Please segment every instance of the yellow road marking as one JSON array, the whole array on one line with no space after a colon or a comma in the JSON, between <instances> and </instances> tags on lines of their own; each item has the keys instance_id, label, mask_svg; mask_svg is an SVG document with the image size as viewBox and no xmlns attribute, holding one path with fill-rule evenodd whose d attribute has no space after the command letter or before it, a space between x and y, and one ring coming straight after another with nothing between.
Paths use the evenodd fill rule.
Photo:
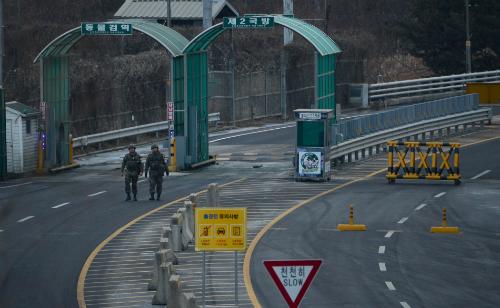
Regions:
<instances>
[{"instance_id":1,"label":"yellow road marking","mask_svg":"<svg viewBox=\"0 0 500 308\"><path fill-rule=\"evenodd\" d=\"M245 256L243 268L244 279L246 288L249 294L249 296L255 308L262 308L255 295L253 288L251 284L250 273L250 262L253 251L256 245L262 236L277 222L287 215L303 205L320 197L327 194L351 184L363 180L361 179L357 179L333 188L315 196L311 198L296 205L280 215L264 227L258 234L254 239L249 247Z\"/></svg>"},{"instance_id":2,"label":"yellow road marking","mask_svg":"<svg viewBox=\"0 0 500 308\"><path fill-rule=\"evenodd\" d=\"M164 205L141 216L133 220L129 223L118 230L101 243L91 254L84 265L80 274L77 286L77 296L78 304L80 308L86 308L84 296L84 285L86 276L92 262L101 249L109 242L118 235L126 229L142 219L169 206L181 201L185 200L189 198L187 195L186 197L179 199ZM218 186L223 187L246 179L244 178L228 183ZM208 190L199 191L198 194L206 192Z\"/></svg>"}]
</instances>

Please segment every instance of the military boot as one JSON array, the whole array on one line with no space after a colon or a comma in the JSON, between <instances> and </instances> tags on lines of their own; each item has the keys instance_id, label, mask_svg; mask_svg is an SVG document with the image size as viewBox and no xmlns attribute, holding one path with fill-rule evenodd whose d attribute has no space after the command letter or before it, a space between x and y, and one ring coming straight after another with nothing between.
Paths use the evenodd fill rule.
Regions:
<instances>
[{"instance_id":1,"label":"military boot","mask_svg":"<svg viewBox=\"0 0 500 308\"><path fill-rule=\"evenodd\" d=\"M151 200L155 200L154 195L154 193L152 193L150 198L148 199Z\"/></svg>"},{"instance_id":2,"label":"military boot","mask_svg":"<svg viewBox=\"0 0 500 308\"><path fill-rule=\"evenodd\" d=\"M135 193L134 195L134 199L132 200L137 201L137 198Z\"/></svg>"},{"instance_id":3,"label":"military boot","mask_svg":"<svg viewBox=\"0 0 500 308\"><path fill-rule=\"evenodd\" d=\"M127 201L131 200L131 198L130 193L127 193L127 197L125 201Z\"/></svg>"},{"instance_id":4,"label":"military boot","mask_svg":"<svg viewBox=\"0 0 500 308\"><path fill-rule=\"evenodd\" d=\"M157 194L157 199L155 200L159 201L160 199L160 195L162 194Z\"/></svg>"}]
</instances>

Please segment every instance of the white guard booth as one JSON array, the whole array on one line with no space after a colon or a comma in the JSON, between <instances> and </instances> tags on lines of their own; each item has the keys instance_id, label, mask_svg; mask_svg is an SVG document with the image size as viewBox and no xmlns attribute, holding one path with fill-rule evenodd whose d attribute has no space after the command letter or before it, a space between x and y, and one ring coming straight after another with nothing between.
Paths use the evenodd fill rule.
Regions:
<instances>
[{"instance_id":1,"label":"white guard booth","mask_svg":"<svg viewBox=\"0 0 500 308\"><path fill-rule=\"evenodd\" d=\"M6 102L6 132L7 154L7 174L20 176L23 174L34 172L38 167L38 142L39 138L38 127L38 117L42 112L18 102Z\"/></svg>"},{"instance_id":2,"label":"white guard booth","mask_svg":"<svg viewBox=\"0 0 500 308\"><path fill-rule=\"evenodd\" d=\"M310 180L329 181L331 177L330 160L329 151L331 144L331 125L334 110L330 109L298 109L294 111L294 115L297 122L297 139L295 158L295 181L307 179Z\"/></svg>"}]
</instances>

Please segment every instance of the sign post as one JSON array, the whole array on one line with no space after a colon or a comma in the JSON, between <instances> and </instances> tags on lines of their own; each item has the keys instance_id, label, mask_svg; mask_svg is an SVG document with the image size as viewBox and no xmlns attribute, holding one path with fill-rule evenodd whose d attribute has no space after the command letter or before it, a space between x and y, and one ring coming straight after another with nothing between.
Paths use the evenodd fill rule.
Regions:
<instances>
[{"instance_id":1,"label":"sign post","mask_svg":"<svg viewBox=\"0 0 500 308\"><path fill-rule=\"evenodd\" d=\"M235 251L235 305L238 306L238 251L247 251L247 208L195 208L195 232L196 236L195 243L195 251L203 251L202 282L202 307L205 307L205 251Z\"/></svg>"},{"instance_id":2,"label":"sign post","mask_svg":"<svg viewBox=\"0 0 500 308\"><path fill-rule=\"evenodd\" d=\"M307 290L319 269L323 261L321 260L288 260L284 261L263 261L264 266L265 266L286 302L290 308L297 308L304 296Z\"/></svg>"}]
</instances>

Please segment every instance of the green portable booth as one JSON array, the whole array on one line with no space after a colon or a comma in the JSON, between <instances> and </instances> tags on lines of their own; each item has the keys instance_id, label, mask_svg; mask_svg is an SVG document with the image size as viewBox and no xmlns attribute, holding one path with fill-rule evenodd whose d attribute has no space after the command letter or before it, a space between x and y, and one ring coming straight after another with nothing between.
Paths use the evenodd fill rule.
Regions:
<instances>
[{"instance_id":1,"label":"green portable booth","mask_svg":"<svg viewBox=\"0 0 500 308\"><path fill-rule=\"evenodd\" d=\"M334 116L334 109L298 109L294 111L294 116L296 120L297 140L295 156L295 181L306 179L325 181L330 180L331 176L329 151L331 143L331 123Z\"/></svg>"}]
</instances>

